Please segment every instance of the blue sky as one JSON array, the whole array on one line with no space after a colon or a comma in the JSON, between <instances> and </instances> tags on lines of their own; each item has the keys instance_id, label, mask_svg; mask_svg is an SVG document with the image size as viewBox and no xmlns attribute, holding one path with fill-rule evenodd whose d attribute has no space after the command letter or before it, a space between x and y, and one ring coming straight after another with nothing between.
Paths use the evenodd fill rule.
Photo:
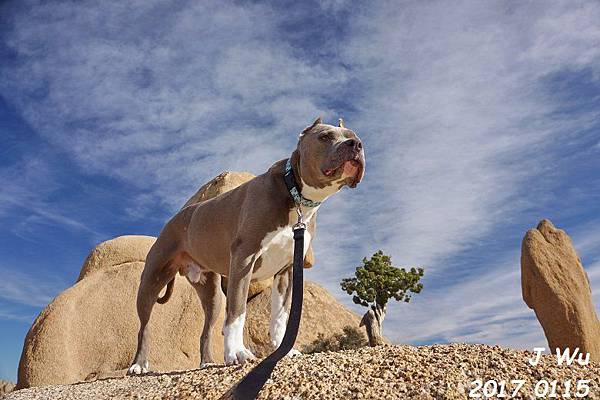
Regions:
<instances>
[{"instance_id":1,"label":"blue sky","mask_svg":"<svg viewBox=\"0 0 600 400\"><path fill-rule=\"evenodd\" d=\"M544 217L570 233L595 289L600 288L600 8L598 2L352 2L341 0L306 2L165 2L141 0L113 2L69 2L11 1L0 4L0 238L0 377L14 380L23 339L33 319L51 299L74 282L84 258L96 243L123 234L156 235L164 223L202 183L224 170L246 170L258 174L293 150L298 132L319 114L333 124L340 116L361 135L367 150L366 180L355 191L345 190L321 207L316 245L317 265L307 277L328 287L339 300L361 312L339 288L339 280L350 275L363 257L380 248L392 255L395 265L425 265L425 290L409 304L391 305L383 330L394 341L415 344L455 341L480 342L525 348L545 345L542 330L520 296L519 258L522 235Z\"/></svg>"}]
</instances>

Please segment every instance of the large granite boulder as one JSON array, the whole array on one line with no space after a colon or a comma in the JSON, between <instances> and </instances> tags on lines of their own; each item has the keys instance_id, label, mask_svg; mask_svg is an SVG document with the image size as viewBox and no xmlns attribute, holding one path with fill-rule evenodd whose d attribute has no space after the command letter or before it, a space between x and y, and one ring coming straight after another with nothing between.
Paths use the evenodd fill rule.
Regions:
<instances>
[{"instance_id":1,"label":"large granite boulder","mask_svg":"<svg viewBox=\"0 0 600 400\"><path fill-rule=\"evenodd\" d=\"M12 391L13 390L15 385L11 382L0 379L0 396L1 396Z\"/></svg>"},{"instance_id":2,"label":"large granite boulder","mask_svg":"<svg viewBox=\"0 0 600 400\"><path fill-rule=\"evenodd\" d=\"M84 262L77 280L78 282L90 274L99 270L121 265L138 262L144 262L149 250L154 243L156 239L155 237L138 235L129 235L115 238L104 242L95 247L90 253Z\"/></svg>"},{"instance_id":3,"label":"large granite boulder","mask_svg":"<svg viewBox=\"0 0 600 400\"><path fill-rule=\"evenodd\" d=\"M592 360L600 361L600 325L594 307L589 281L586 273L568 235L562 230L555 228L549 220L542 220L536 228L528 231L522 241L521 268L522 295L526 304L534 311L544 331L551 351L578 348L583 352L589 352Z\"/></svg>"},{"instance_id":4,"label":"large granite boulder","mask_svg":"<svg viewBox=\"0 0 600 400\"><path fill-rule=\"evenodd\" d=\"M76 283L56 297L38 316L26 336L19 366L17 388L54 384L65 384L102 377L123 375L134 355L139 325L135 306L138 286L146 255L156 238L148 236L122 236L100 243L86 258ZM155 305L150 322L150 345L149 359L151 370L166 371L197 368L199 364L199 338L204 316L194 289L183 277L177 275L172 297L165 305ZM297 344L299 348L318 338L319 333L329 336L341 332L345 325L358 326L359 318L341 305L322 288L312 282L305 282L305 305ZM270 293L270 280L252 283L248 299L245 339L248 346L260 357L271 352L269 337ZM201 188L186 204L207 200L252 178L252 174L224 173ZM223 340L215 340L213 354L223 359ZM224 313L222 309L220 323L215 326L215 334L220 335Z\"/></svg>"}]
</instances>

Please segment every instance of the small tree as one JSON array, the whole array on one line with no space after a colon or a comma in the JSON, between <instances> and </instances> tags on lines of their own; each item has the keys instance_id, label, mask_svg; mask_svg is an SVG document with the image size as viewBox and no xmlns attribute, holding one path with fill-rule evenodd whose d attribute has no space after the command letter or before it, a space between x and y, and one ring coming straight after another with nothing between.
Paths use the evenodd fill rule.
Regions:
<instances>
[{"instance_id":1,"label":"small tree","mask_svg":"<svg viewBox=\"0 0 600 400\"><path fill-rule=\"evenodd\" d=\"M369 260L363 258L363 265L356 268L355 277L342 279L341 288L353 297L353 302L370 308L362 318L360 325L366 327L370 346L383 345L382 334L382 326L386 311L388 300L392 298L398 301L410 302L411 293L419 293L424 286L419 282L424 273L424 268L411 268L410 271L392 266L390 257L379 250Z\"/></svg>"}]
</instances>

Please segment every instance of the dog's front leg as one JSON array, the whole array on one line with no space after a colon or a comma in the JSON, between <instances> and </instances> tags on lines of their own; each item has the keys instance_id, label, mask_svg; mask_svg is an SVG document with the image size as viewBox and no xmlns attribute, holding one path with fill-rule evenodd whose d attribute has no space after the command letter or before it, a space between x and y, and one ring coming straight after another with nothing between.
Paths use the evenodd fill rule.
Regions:
<instances>
[{"instance_id":1,"label":"dog's front leg","mask_svg":"<svg viewBox=\"0 0 600 400\"><path fill-rule=\"evenodd\" d=\"M270 332L271 343L275 349L279 347L285 335L291 301L292 287L292 265L275 275L271 290L271 307ZM293 349L287 354L290 356L301 354L298 350Z\"/></svg>"},{"instance_id":2,"label":"dog's front leg","mask_svg":"<svg viewBox=\"0 0 600 400\"><path fill-rule=\"evenodd\" d=\"M242 364L247 361L255 358L252 352L246 348L243 341L246 312L246 302L253 269L256 258L256 254L241 247L232 249L230 269L228 279L226 310L226 317L223 329L224 341L224 356L226 365L238 364Z\"/></svg>"}]
</instances>

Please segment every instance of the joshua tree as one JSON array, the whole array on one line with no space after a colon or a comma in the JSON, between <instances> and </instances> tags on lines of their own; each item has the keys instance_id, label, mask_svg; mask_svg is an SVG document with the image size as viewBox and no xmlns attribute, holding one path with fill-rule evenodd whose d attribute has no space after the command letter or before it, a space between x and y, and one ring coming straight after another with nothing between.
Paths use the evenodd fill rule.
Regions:
<instances>
[{"instance_id":1,"label":"joshua tree","mask_svg":"<svg viewBox=\"0 0 600 400\"><path fill-rule=\"evenodd\" d=\"M411 293L419 293L424 286L419 282L424 273L424 268L411 268L410 271L392 266L390 257L379 250L369 260L363 258L363 265L356 268L355 277L342 279L341 288L353 297L353 302L370 308L362 318L360 326L366 326L370 346L383 345L382 334L382 325L385 315L388 300L392 298L398 301L410 302Z\"/></svg>"}]
</instances>

